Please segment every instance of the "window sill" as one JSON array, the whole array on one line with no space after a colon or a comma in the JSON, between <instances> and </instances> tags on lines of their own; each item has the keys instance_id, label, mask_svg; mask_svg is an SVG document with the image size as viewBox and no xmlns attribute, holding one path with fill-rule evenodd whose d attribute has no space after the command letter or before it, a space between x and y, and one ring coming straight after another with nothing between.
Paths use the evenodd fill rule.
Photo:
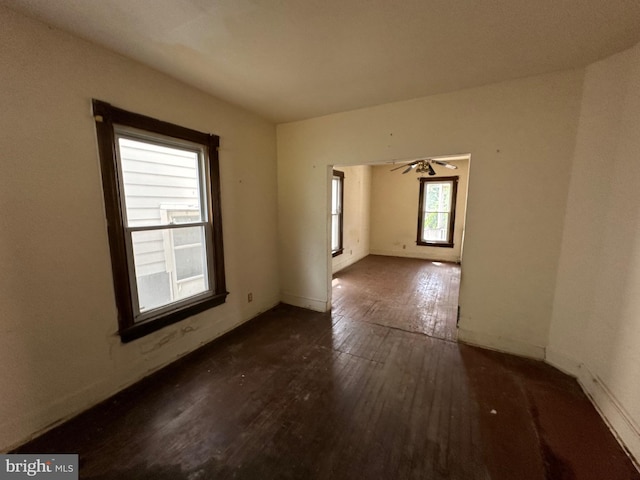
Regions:
<instances>
[{"instance_id":1,"label":"window sill","mask_svg":"<svg viewBox=\"0 0 640 480\"><path fill-rule=\"evenodd\" d=\"M421 246L436 247L449 248L453 248L455 244L451 243L434 243L418 241L417 245Z\"/></svg>"},{"instance_id":2,"label":"window sill","mask_svg":"<svg viewBox=\"0 0 640 480\"><path fill-rule=\"evenodd\" d=\"M190 305L175 311L167 313L161 316L148 319L135 324L119 331L122 343L127 343L191 316L224 303L229 292L225 292L208 298L198 303Z\"/></svg>"}]
</instances>

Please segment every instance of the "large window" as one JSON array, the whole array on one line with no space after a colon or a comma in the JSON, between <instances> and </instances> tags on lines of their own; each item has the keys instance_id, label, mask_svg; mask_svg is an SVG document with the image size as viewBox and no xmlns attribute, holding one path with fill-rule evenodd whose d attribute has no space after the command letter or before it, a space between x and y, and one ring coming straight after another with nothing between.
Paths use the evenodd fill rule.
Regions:
<instances>
[{"instance_id":1,"label":"large window","mask_svg":"<svg viewBox=\"0 0 640 480\"><path fill-rule=\"evenodd\" d=\"M227 294L225 286L217 148L219 137L196 131L116 108L94 99L93 105L99 144L114 284L119 316L119 333L125 342L224 302Z\"/></svg>"},{"instance_id":2,"label":"large window","mask_svg":"<svg viewBox=\"0 0 640 480\"><path fill-rule=\"evenodd\" d=\"M419 214L418 218L417 245L445 247L453 247L453 239L458 177L442 177L438 178L420 178Z\"/></svg>"},{"instance_id":3,"label":"large window","mask_svg":"<svg viewBox=\"0 0 640 480\"><path fill-rule=\"evenodd\" d=\"M332 200L331 207L331 250L334 257L343 253L343 201L344 173L339 171L334 170L332 180L332 192L331 196Z\"/></svg>"}]
</instances>

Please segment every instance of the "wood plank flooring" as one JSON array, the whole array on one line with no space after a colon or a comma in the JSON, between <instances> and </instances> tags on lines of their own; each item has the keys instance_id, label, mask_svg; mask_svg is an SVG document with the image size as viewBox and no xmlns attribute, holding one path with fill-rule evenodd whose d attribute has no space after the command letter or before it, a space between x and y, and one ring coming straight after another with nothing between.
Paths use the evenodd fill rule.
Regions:
<instances>
[{"instance_id":1,"label":"wood plank flooring","mask_svg":"<svg viewBox=\"0 0 640 480\"><path fill-rule=\"evenodd\" d=\"M581 479L640 480L639 475L573 380L542 363L460 345L428 326L418 328L415 303L404 304L394 296L386 306L379 303L372 323L369 309L359 304L361 296L348 297L346 290L333 298L340 303L333 316L282 305L173 364L21 448L20 453L80 453L81 478L94 480L309 479L470 479L486 480ZM368 258L379 268L365 267L368 294L382 298L397 286L387 284L388 272L407 268L405 259ZM404 273L409 278L421 278L419 264ZM356 265L350 274L339 277L357 283ZM379 312L393 310L391 322ZM414 295L406 286L401 289L407 297ZM412 319L404 326L401 318Z\"/></svg>"},{"instance_id":2,"label":"wood plank flooring","mask_svg":"<svg viewBox=\"0 0 640 480\"><path fill-rule=\"evenodd\" d=\"M402 258L371 255L333 276L333 295L332 306L334 315L341 316L404 330L416 332L441 339L455 341L457 312L460 278L460 267L456 264L409 258Z\"/></svg>"}]
</instances>

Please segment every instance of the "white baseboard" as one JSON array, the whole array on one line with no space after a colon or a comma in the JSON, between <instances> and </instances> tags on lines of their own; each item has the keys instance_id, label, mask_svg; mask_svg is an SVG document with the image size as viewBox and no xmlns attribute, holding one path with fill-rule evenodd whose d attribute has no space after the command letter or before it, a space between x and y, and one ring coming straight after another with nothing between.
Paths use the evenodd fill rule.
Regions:
<instances>
[{"instance_id":1,"label":"white baseboard","mask_svg":"<svg viewBox=\"0 0 640 480\"><path fill-rule=\"evenodd\" d=\"M324 300L316 299L294 295L289 293L283 292L281 295L281 299L282 303L307 309L319 312L326 312L330 310L331 306L329 300Z\"/></svg>"},{"instance_id":2,"label":"white baseboard","mask_svg":"<svg viewBox=\"0 0 640 480\"><path fill-rule=\"evenodd\" d=\"M595 407L618 441L627 452L637 469L640 471L640 427L634 420L621 403L602 380L602 379L595 375L584 365L581 365L578 380L584 391L588 395Z\"/></svg>"},{"instance_id":3,"label":"white baseboard","mask_svg":"<svg viewBox=\"0 0 640 480\"><path fill-rule=\"evenodd\" d=\"M369 255L369 251L365 252L357 252L354 254L343 254L339 256L333 258L332 265L332 275L342 270L364 258Z\"/></svg>"},{"instance_id":4,"label":"white baseboard","mask_svg":"<svg viewBox=\"0 0 640 480\"><path fill-rule=\"evenodd\" d=\"M621 403L602 380L585 364L570 356L549 347L546 353L546 362L564 372L575 377L583 390L620 444L626 451L638 470L640 471L640 427L633 419Z\"/></svg>"},{"instance_id":5,"label":"white baseboard","mask_svg":"<svg viewBox=\"0 0 640 480\"><path fill-rule=\"evenodd\" d=\"M545 356L545 351L544 347L508 338L460 328L458 331L458 340L464 343L502 352L531 358L535 359L544 360Z\"/></svg>"}]
</instances>

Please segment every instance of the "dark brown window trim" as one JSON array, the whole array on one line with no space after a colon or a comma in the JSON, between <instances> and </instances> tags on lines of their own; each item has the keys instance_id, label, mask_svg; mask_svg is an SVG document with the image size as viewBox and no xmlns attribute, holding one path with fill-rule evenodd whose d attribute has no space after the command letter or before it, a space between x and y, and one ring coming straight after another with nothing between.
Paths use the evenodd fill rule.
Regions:
<instances>
[{"instance_id":1,"label":"dark brown window trim","mask_svg":"<svg viewBox=\"0 0 640 480\"><path fill-rule=\"evenodd\" d=\"M416 244L422 246L452 248L454 247L454 236L456 209L458 176L452 176L448 177L422 177L418 180L420 181L418 218L417 233L417 237ZM446 242L426 242L422 240L422 226L424 222L423 212L424 192L424 184L429 183L448 182L446 181L452 181L453 186L452 190L451 213L449 217L448 236L450 241Z\"/></svg>"},{"instance_id":2,"label":"dark brown window trim","mask_svg":"<svg viewBox=\"0 0 640 480\"><path fill-rule=\"evenodd\" d=\"M95 117L102 176L113 278L118 316L119 333L122 341L127 342L141 337L166 326L213 307L224 303L227 295L225 278L222 233L218 147L220 142L218 136L201 132L114 107L105 102L93 99L93 112ZM140 322L134 323L134 310L132 302L132 286L127 264L126 233L121 209L120 192L115 144L114 124L121 125L204 145L209 168L209 180L211 195L208 207L213 241L213 257L210 261L213 267L213 275L214 291L198 303L194 303Z\"/></svg>"},{"instance_id":3,"label":"dark brown window trim","mask_svg":"<svg viewBox=\"0 0 640 480\"><path fill-rule=\"evenodd\" d=\"M341 179L340 186L340 203L339 226L339 239L340 247L337 249L332 251L332 258L340 255L344 252L343 237L343 224L344 202L344 172L333 170L332 173L332 177L338 177Z\"/></svg>"}]
</instances>

